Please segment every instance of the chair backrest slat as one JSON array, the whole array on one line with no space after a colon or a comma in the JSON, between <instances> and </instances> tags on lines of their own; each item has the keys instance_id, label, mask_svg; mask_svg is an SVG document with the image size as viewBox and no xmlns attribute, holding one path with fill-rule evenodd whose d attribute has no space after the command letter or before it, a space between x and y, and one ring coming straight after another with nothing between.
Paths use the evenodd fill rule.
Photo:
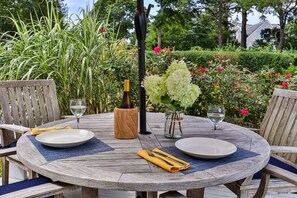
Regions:
<instances>
[{"instance_id":1,"label":"chair backrest slat","mask_svg":"<svg viewBox=\"0 0 297 198\"><path fill-rule=\"evenodd\" d=\"M38 104L37 101L38 103L36 96L36 91L35 87L30 87L29 91L32 102L34 114L35 116L35 125L37 125L38 126L42 124L41 120L41 116Z\"/></svg>"},{"instance_id":2,"label":"chair backrest slat","mask_svg":"<svg viewBox=\"0 0 297 198\"><path fill-rule=\"evenodd\" d=\"M19 113L17 108L18 108L17 102L17 98L15 93L15 89L11 87L8 89L10 104L11 102L10 109L11 107L11 112L13 120L14 123L19 125L20 123L20 118Z\"/></svg>"},{"instance_id":3,"label":"chair backrest slat","mask_svg":"<svg viewBox=\"0 0 297 198\"><path fill-rule=\"evenodd\" d=\"M281 126L281 122L283 121L287 122L287 120L283 119L284 117L284 115L288 102L289 99L287 98L280 98L279 96L277 103L275 107L275 118L273 122L271 122L272 126L272 129L271 127L270 132L268 137L268 141L273 143L275 139L277 133L282 133L283 131Z\"/></svg>"},{"instance_id":4,"label":"chair backrest slat","mask_svg":"<svg viewBox=\"0 0 297 198\"><path fill-rule=\"evenodd\" d=\"M42 89L40 86L38 86L36 87L37 93L37 97L40 105L41 117L43 123L45 123L49 122L48 119L47 112L45 106L45 101Z\"/></svg>"},{"instance_id":5,"label":"chair backrest slat","mask_svg":"<svg viewBox=\"0 0 297 198\"><path fill-rule=\"evenodd\" d=\"M44 97L45 99L45 101L46 105L45 105L49 121L50 120L54 120L53 109L52 110L52 105L49 94L48 97ZM43 87L43 92L48 93L49 93L49 91L47 87Z\"/></svg>"},{"instance_id":6,"label":"chair backrest slat","mask_svg":"<svg viewBox=\"0 0 297 198\"><path fill-rule=\"evenodd\" d=\"M270 103L268 107L265 115L261 123L260 127L260 131L261 135L265 138L265 133L269 120L270 116L268 115L271 115L273 111L277 98L273 97L272 97L270 101ZM266 137L268 135L267 133Z\"/></svg>"},{"instance_id":7,"label":"chair backrest slat","mask_svg":"<svg viewBox=\"0 0 297 198\"><path fill-rule=\"evenodd\" d=\"M279 108L281 104L282 100L282 98L276 98L276 102L275 100L273 104L272 104L274 108L273 108L271 112L268 112L271 114L268 114L269 118L268 120L267 118L267 124L265 129L265 133L263 135L264 138L268 140L270 135L270 133L276 118L278 114ZM266 114L267 116L267 113Z\"/></svg>"},{"instance_id":8,"label":"chair backrest slat","mask_svg":"<svg viewBox=\"0 0 297 198\"><path fill-rule=\"evenodd\" d=\"M277 89L275 89L271 99L267 110L263 120L260 127L260 134L268 141L270 145L279 146L297 146L297 91ZM296 154L286 154L281 156L295 163L297 158Z\"/></svg>"},{"instance_id":9,"label":"chair backrest slat","mask_svg":"<svg viewBox=\"0 0 297 198\"><path fill-rule=\"evenodd\" d=\"M2 111L3 120L5 124L15 124L20 125L31 128L38 126L42 124L60 119L60 112L56 93L56 89L55 84L53 80L23 80L21 81L0 81L0 103Z\"/></svg>"},{"instance_id":10,"label":"chair backrest slat","mask_svg":"<svg viewBox=\"0 0 297 198\"><path fill-rule=\"evenodd\" d=\"M4 123L12 123L12 119L10 111L11 111L10 109L9 100L7 92L7 89L2 87L1 88L1 96L0 94L1 99L2 115L3 117L2 118Z\"/></svg>"},{"instance_id":11,"label":"chair backrest slat","mask_svg":"<svg viewBox=\"0 0 297 198\"><path fill-rule=\"evenodd\" d=\"M292 129L292 132L288 138L288 143L286 144L291 145L297 145L297 120L296 122L295 120L294 125ZM290 154L284 157L286 158L293 162L297 162L297 155L295 154Z\"/></svg>"},{"instance_id":12,"label":"chair backrest slat","mask_svg":"<svg viewBox=\"0 0 297 198\"><path fill-rule=\"evenodd\" d=\"M56 87L54 81L50 81L52 82L49 82L49 95L51 99L50 101L52 102L53 114L54 118L52 119L56 120L60 119L60 111L58 101L56 95L57 91L56 93Z\"/></svg>"},{"instance_id":13,"label":"chair backrest slat","mask_svg":"<svg viewBox=\"0 0 297 198\"><path fill-rule=\"evenodd\" d=\"M287 143L287 141L290 135L294 129L296 115L297 103L295 99L290 99L288 106L287 106L285 114L283 118L283 123L284 127L283 131L278 132L274 140L273 144L276 145L286 145Z\"/></svg>"},{"instance_id":14,"label":"chair backrest slat","mask_svg":"<svg viewBox=\"0 0 297 198\"><path fill-rule=\"evenodd\" d=\"M16 87L16 93L18 102L19 112L20 110L21 123L25 123L26 121L26 109L24 103L25 105L24 101L24 97L22 93L22 88L20 87Z\"/></svg>"},{"instance_id":15,"label":"chair backrest slat","mask_svg":"<svg viewBox=\"0 0 297 198\"><path fill-rule=\"evenodd\" d=\"M35 127L34 120L34 115L32 109L33 108L31 103L31 99L29 93L29 87L25 86L27 87L23 87L24 101L25 101L27 116L26 115L27 121L28 122L22 123L23 126L28 127Z\"/></svg>"}]
</instances>

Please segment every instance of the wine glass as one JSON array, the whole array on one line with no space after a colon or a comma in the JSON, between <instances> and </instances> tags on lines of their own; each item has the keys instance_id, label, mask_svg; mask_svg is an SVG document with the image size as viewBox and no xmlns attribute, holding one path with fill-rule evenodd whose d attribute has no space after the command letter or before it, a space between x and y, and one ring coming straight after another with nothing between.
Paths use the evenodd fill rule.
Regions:
<instances>
[{"instance_id":1,"label":"wine glass","mask_svg":"<svg viewBox=\"0 0 297 198\"><path fill-rule=\"evenodd\" d=\"M85 99L71 99L70 102L70 109L72 113L77 119L77 127L78 129L79 120L85 112L86 110L86 103Z\"/></svg>"},{"instance_id":2,"label":"wine glass","mask_svg":"<svg viewBox=\"0 0 297 198\"><path fill-rule=\"evenodd\" d=\"M210 105L208 108L207 115L211 122L212 122L214 126L214 130L218 129L217 128L218 123L222 122L225 116L225 110L223 106L219 105Z\"/></svg>"}]
</instances>

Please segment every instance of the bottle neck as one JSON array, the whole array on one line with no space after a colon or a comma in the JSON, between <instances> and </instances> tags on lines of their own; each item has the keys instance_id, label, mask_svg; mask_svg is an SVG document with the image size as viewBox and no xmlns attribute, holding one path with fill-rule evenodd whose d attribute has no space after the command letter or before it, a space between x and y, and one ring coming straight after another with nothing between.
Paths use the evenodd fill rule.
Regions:
<instances>
[{"instance_id":1,"label":"bottle neck","mask_svg":"<svg viewBox=\"0 0 297 198\"><path fill-rule=\"evenodd\" d=\"M130 92L130 84L129 80L125 80L124 83L124 92Z\"/></svg>"}]
</instances>

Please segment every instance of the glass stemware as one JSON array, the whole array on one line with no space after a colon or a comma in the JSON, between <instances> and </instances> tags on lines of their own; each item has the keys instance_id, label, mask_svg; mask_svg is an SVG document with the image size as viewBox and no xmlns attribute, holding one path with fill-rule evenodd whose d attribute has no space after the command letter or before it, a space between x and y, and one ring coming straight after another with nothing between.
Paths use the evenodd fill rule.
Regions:
<instances>
[{"instance_id":1,"label":"glass stemware","mask_svg":"<svg viewBox=\"0 0 297 198\"><path fill-rule=\"evenodd\" d=\"M210 105L208 108L207 115L211 122L213 123L214 129L215 130L217 129L217 125L221 122L222 122L225 116L225 110L223 106L219 105Z\"/></svg>"},{"instance_id":2,"label":"glass stemware","mask_svg":"<svg viewBox=\"0 0 297 198\"><path fill-rule=\"evenodd\" d=\"M86 103L85 99L71 99L70 102L70 109L72 113L77 119L77 127L78 129L79 120L85 112L86 110Z\"/></svg>"}]
</instances>

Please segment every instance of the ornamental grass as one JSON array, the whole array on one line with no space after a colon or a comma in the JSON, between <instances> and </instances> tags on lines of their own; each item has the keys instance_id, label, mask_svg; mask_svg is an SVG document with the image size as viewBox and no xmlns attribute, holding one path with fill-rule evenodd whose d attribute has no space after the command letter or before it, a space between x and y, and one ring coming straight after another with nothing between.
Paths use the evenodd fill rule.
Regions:
<instances>
[{"instance_id":1,"label":"ornamental grass","mask_svg":"<svg viewBox=\"0 0 297 198\"><path fill-rule=\"evenodd\" d=\"M20 19L12 17L10 18L18 29L13 37L6 33L2 35L2 41L0 49L0 80L17 80L40 79L54 79L57 89L58 98L62 114L69 114L69 101L71 98L84 97L87 99L87 114L112 111L115 106L119 105L122 95L122 87L124 79L130 79L131 83L132 95L134 98L138 98L137 90L138 80L137 53L137 49L128 45L126 41L117 39L117 33L114 28L107 23L108 18L97 20L97 14L83 10L82 17L77 16L75 21L70 18L59 18L57 12L50 3L47 15L36 21L32 20L30 23L26 23Z\"/></svg>"}]
</instances>

